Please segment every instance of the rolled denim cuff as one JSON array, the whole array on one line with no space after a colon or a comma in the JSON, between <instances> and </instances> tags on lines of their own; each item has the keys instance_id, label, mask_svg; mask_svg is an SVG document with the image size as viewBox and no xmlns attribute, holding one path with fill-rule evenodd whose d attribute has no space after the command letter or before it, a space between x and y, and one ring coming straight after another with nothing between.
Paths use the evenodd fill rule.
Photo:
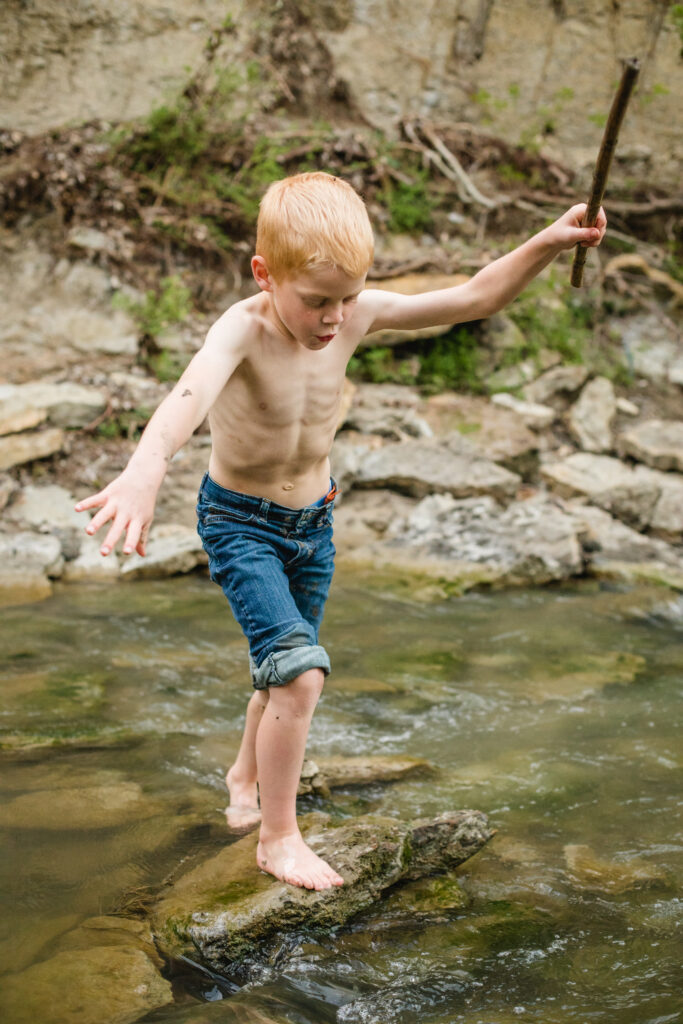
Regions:
<instances>
[{"instance_id":1,"label":"rolled denim cuff","mask_svg":"<svg viewBox=\"0 0 683 1024\"><path fill-rule=\"evenodd\" d=\"M283 650L273 652L267 656L258 668L250 658L253 684L255 689L265 689L271 686L283 686L307 670L314 668L320 668L327 676L331 670L330 659L325 649L318 645L302 645Z\"/></svg>"}]
</instances>

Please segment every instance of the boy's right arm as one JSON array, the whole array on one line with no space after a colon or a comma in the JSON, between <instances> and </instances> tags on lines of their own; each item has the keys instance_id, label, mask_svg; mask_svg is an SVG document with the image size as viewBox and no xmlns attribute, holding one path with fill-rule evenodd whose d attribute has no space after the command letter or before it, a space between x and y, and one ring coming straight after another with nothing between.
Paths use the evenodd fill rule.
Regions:
<instances>
[{"instance_id":1,"label":"boy's right arm","mask_svg":"<svg viewBox=\"0 0 683 1024\"><path fill-rule=\"evenodd\" d=\"M173 389L159 406L149 422L128 464L121 474L102 490L77 503L76 511L100 508L85 529L91 535L111 520L111 525L100 550L103 556L108 555L125 530L124 555L136 550L141 556L146 553L147 534L152 521L157 495L172 457L187 441L203 420L230 377L244 357L248 331L247 319L239 315L230 316L230 310L209 331L204 345L194 357Z\"/></svg>"}]
</instances>

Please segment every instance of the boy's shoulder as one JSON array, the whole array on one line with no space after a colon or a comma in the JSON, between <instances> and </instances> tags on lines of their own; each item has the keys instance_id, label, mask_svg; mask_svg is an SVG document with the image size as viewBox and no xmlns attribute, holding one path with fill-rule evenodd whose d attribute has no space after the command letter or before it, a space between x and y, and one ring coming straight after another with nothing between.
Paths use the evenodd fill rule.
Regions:
<instances>
[{"instance_id":1,"label":"boy's shoulder","mask_svg":"<svg viewBox=\"0 0 683 1024\"><path fill-rule=\"evenodd\" d=\"M240 346L257 337L262 333L267 324L262 312L259 296L255 295L235 302L231 305L213 322L208 331L206 339L207 343L235 346Z\"/></svg>"}]
</instances>

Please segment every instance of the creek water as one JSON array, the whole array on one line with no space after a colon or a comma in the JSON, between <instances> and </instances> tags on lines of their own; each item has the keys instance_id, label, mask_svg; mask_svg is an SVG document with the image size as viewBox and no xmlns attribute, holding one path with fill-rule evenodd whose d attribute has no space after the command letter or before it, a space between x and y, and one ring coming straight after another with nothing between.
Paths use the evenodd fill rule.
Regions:
<instances>
[{"instance_id":1,"label":"creek water","mask_svg":"<svg viewBox=\"0 0 683 1024\"><path fill-rule=\"evenodd\" d=\"M300 934L284 945L280 962L261 965L242 987L189 970L174 980L176 1001L140 1019L168 1024L240 1021L383 1024L505 1024L512 1021L665 1024L683 1019L680 931L681 919L680 740L676 737L683 685L683 600L663 591L588 582L569 587L481 594L424 602L397 586L380 586L343 572L336 578L323 633L334 667L314 719L307 754L406 754L430 760L437 772L429 778L336 791L331 800L303 798L301 809L321 808L341 817L372 811L410 819L464 806L482 809L498 832L491 844L457 871L466 905L446 899L439 914L407 916L391 896L333 935ZM92 915L133 912L183 857L233 841L225 828L223 772L237 750L249 688L245 645L217 589L202 575L160 582L59 588L47 602L4 610L0 626L3 737L0 869L4 905L0 930L0 968L15 975L51 957L67 932ZM124 804L134 789L136 813L128 820Z\"/></svg>"}]
</instances>

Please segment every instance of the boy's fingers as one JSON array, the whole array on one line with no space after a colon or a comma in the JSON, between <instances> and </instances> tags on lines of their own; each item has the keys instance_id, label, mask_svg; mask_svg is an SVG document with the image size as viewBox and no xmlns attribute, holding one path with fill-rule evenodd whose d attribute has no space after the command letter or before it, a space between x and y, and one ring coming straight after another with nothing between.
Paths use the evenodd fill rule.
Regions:
<instances>
[{"instance_id":1,"label":"boy's fingers","mask_svg":"<svg viewBox=\"0 0 683 1024\"><path fill-rule=\"evenodd\" d=\"M104 540L100 550L103 556L108 555L115 546L125 527L125 522L121 517L116 517Z\"/></svg>"},{"instance_id":2,"label":"boy's fingers","mask_svg":"<svg viewBox=\"0 0 683 1024\"><path fill-rule=\"evenodd\" d=\"M106 499L104 499L101 492L79 501L75 506L75 510L79 512L103 505Z\"/></svg>"},{"instance_id":3,"label":"boy's fingers","mask_svg":"<svg viewBox=\"0 0 683 1024\"><path fill-rule=\"evenodd\" d=\"M129 525L126 534L123 550L123 554L130 554L137 549L142 538L142 527L140 523L136 521L132 521Z\"/></svg>"}]
</instances>

